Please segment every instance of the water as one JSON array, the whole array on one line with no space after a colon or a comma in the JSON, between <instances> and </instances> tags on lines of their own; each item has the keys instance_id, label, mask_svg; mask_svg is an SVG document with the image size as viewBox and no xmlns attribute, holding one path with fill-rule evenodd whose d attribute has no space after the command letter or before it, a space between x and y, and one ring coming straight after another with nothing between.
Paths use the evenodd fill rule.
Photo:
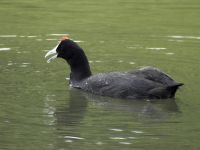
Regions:
<instances>
[{"instance_id":1,"label":"water","mask_svg":"<svg viewBox=\"0 0 200 150\"><path fill-rule=\"evenodd\" d=\"M183 0L164 0L160 1L150 0L108 0L96 1L92 0L78 1L56 1L50 0L46 1L40 0L35 1L17 0L8 1L2 0L0 4L0 21L1 25L0 32L0 149L5 150L18 149L22 150L37 149L75 150L80 149L121 149L125 150L178 149L199 149L200 115L199 87L200 83L199 70L200 63L199 59L200 35L199 27L200 23L200 2L196 0L189 1ZM101 72L133 70L142 66L155 66L166 72L178 81L185 83L184 87L177 93L175 100L155 101L130 101L96 96L72 89L68 86L69 68L63 60L58 59L48 64L44 58L45 53L56 45L58 40L65 35L69 35L83 47L90 61L91 68L94 74Z\"/></svg>"}]
</instances>

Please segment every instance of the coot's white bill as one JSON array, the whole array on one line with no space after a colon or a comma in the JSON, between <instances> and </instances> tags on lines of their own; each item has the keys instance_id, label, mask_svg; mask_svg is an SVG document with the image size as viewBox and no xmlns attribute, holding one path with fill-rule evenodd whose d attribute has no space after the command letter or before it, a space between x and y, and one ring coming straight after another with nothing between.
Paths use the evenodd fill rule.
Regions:
<instances>
[{"instance_id":1,"label":"coot's white bill","mask_svg":"<svg viewBox=\"0 0 200 150\"><path fill-rule=\"evenodd\" d=\"M54 55L50 57L47 61L47 63L50 63L53 59L57 58L58 53L57 52L56 50L59 44L57 44L54 48L46 53L45 58L51 55Z\"/></svg>"}]
</instances>

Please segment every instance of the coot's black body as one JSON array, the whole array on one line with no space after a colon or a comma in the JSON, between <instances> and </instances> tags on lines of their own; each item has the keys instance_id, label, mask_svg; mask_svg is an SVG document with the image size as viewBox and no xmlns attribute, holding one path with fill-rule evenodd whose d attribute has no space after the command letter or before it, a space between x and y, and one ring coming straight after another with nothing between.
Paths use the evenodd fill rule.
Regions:
<instances>
[{"instance_id":1,"label":"coot's black body","mask_svg":"<svg viewBox=\"0 0 200 150\"><path fill-rule=\"evenodd\" d=\"M83 50L74 42L67 38L61 41L55 48L47 53L46 56L48 56L56 52L56 57L62 58L66 60L70 66L71 71L70 76L70 84L72 87L81 89L85 91L93 93L98 95L105 96L120 98L131 99L146 99L144 98L153 99L160 99L173 98L179 86L184 85L175 81L167 75L158 69L157 68L149 67L142 68L138 70L127 72L119 72L103 73L92 75L87 58ZM55 58L55 56L52 57Z\"/></svg>"}]
</instances>

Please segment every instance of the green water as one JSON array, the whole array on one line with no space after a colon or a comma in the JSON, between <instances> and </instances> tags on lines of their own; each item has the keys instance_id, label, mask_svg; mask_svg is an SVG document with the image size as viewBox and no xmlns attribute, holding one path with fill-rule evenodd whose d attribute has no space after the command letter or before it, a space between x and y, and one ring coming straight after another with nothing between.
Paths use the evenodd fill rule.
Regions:
<instances>
[{"instance_id":1,"label":"green water","mask_svg":"<svg viewBox=\"0 0 200 150\"><path fill-rule=\"evenodd\" d=\"M200 54L199 50L200 44L200 0L103 0L99 1L95 0L36 0L32 1L22 0L0 0L0 150L91 150L95 149L108 150L156 150L174 149L181 150L195 150L200 149L200 101L199 97L200 73ZM68 81L64 78L69 77L69 68L63 60L58 59L50 64L46 63L44 56L47 51L55 46L62 35L60 34L68 34L84 48L90 62L93 73L116 71L132 70L144 66L155 66L166 72L178 81L185 83L184 87L178 91L175 100L155 101L131 101L99 97L69 88Z\"/></svg>"}]
</instances>

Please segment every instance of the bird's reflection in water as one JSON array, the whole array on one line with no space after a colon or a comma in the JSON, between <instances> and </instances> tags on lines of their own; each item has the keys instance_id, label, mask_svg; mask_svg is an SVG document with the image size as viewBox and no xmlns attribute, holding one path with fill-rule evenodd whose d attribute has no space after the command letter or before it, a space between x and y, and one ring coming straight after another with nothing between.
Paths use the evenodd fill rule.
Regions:
<instances>
[{"instance_id":1,"label":"bird's reflection in water","mask_svg":"<svg viewBox=\"0 0 200 150\"><path fill-rule=\"evenodd\" d=\"M69 90L69 104L65 106L58 107L56 110L57 124L63 126L76 126L76 124L80 124L80 123L84 116L87 109L88 102L86 98L81 94L79 90L73 88Z\"/></svg>"},{"instance_id":2,"label":"bird's reflection in water","mask_svg":"<svg viewBox=\"0 0 200 150\"><path fill-rule=\"evenodd\" d=\"M63 106L56 109L56 115L57 125L60 126L73 126L80 125L81 120L83 119L87 110L87 106L91 104L100 107L100 109L107 111L111 111L111 112L114 117L113 113L118 112L124 113L126 116L126 113L130 114L141 119L143 119L147 118L152 120L153 121L159 121L164 122L169 120L172 115L177 113L179 110L177 105L174 99L158 100L128 100L116 99L105 97L98 96L75 89L74 90L73 88L69 90L70 94L69 99L69 103L67 106Z\"/></svg>"},{"instance_id":3,"label":"bird's reflection in water","mask_svg":"<svg viewBox=\"0 0 200 150\"><path fill-rule=\"evenodd\" d=\"M89 93L82 93L90 103L91 100L92 102L99 106L102 106L102 109L106 109L108 111L117 112L121 112L123 113L132 115L132 116L140 118L141 120L149 118L152 121L159 121L163 122L168 121L173 114L176 114L180 112L177 104L176 103L175 99L168 99L162 100L164 99L157 100L159 99L153 100L133 100L127 99L129 100L120 99L116 99L94 95Z\"/></svg>"},{"instance_id":4,"label":"bird's reflection in water","mask_svg":"<svg viewBox=\"0 0 200 150\"><path fill-rule=\"evenodd\" d=\"M129 122L134 124L135 121L139 122L147 119L151 121L168 122L173 114L179 112L178 107L175 100L158 100L154 101L136 100L129 100L115 99L106 97L102 97L87 93L84 92L77 89L69 89L69 101L68 105L57 107L54 115L56 121L55 128L59 137L57 143L56 141L56 146L61 148L66 147L65 143L78 141L79 142L83 142L90 139L92 137L85 136L84 131L89 135L90 131L87 129L94 130L98 130L99 125L98 124L104 124L104 119L103 121L104 116L99 116L101 113L95 115L100 118L98 123L98 118L93 126L88 128L87 124L84 120L87 114L91 113L98 113L98 110L103 111L110 114L109 115L110 120L106 120L107 125L101 127L105 128L105 134L107 133L109 128L113 126L112 117L115 117L115 124L117 119L117 114L122 114ZM97 108L97 110L90 110L87 112L89 105L94 105L94 108ZM120 119L116 125L123 124ZM98 127L94 127L96 123ZM125 130L127 129L122 129Z\"/></svg>"}]
</instances>

